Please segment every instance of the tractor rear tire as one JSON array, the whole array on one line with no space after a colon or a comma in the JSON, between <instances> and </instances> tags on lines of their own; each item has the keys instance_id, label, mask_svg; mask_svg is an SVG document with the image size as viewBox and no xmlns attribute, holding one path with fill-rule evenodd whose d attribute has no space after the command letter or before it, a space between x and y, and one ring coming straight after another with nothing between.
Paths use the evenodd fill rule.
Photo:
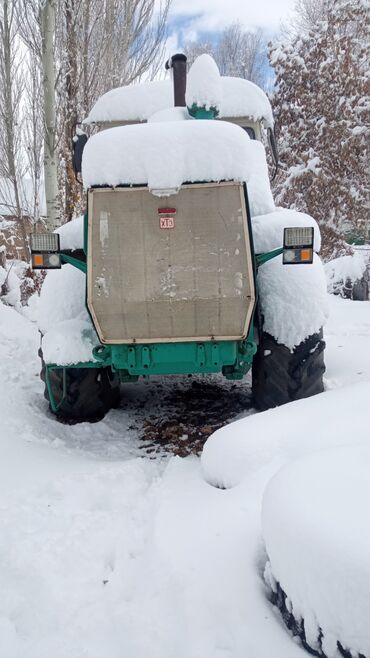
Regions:
<instances>
[{"instance_id":1,"label":"tractor rear tire","mask_svg":"<svg viewBox=\"0 0 370 658\"><path fill-rule=\"evenodd\" d=\"M296 347L292 351L284 345L280 344L269 333L262 333L256 354L253 361L252 370L252 392L256 408L264 410L278 406L300 399L309 397L323 392L323 375L325 371L324 358L325 343L323 339L323 333L321 329L319 332L310 336Z\"/></svg>"},{"instance_id":2,"label":"tractor rear tire","mask_svg":"<svg viewBox=\"0 0 370 658\"><path fill-rule=\"evenodd\" d=\"M119 377L107 367L97 368L66 368L66 398L61 402L63 395L63 369L49 371L49 381L56 404L62 403L56 412L52 411L48 387L46 383L46 369L41 348L39 352L42 363L40 377L45 384L44 397L49 403L50 409L60 422L71 424L82 422L96 422L102 419L109 410L119 406L120 400L120 388Z\"/></svg>"}]
</instances>

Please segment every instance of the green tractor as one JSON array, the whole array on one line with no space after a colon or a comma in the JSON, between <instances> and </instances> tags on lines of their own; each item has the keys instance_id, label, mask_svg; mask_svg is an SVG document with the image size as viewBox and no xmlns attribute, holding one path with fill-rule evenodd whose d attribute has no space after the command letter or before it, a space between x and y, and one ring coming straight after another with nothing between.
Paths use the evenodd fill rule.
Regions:
<instances>
[{"instance_id":1,"label":"green tractor","mask_svg":"<svg viewBox=\"0 0 370 658\"><path fill-rule=\"evenodd\" d=\"M322 392L324 374L322 327L326 314L325 279L320 259L316 256L320 238L316 222L305 214L275 208L271 193L263 141L270 146L277 165L271 109L265 93L247 80L221 77L213 60L207 54L199 57L188 72L185 55L174 55L169 62L172 80L115 89L99 99L85 123L96 131L89 139L81 133L74 142L75 169L82 177L87 194L87 213L54 232L32 236L32 267L50 270L43 286L40 302L42 377L51 411L63 422L97 421L120 402L120 384L155 375L178 375L221 373L229 380L242 379L251 368L255 406L264 409Z\"/></svg>"}]
</instances>

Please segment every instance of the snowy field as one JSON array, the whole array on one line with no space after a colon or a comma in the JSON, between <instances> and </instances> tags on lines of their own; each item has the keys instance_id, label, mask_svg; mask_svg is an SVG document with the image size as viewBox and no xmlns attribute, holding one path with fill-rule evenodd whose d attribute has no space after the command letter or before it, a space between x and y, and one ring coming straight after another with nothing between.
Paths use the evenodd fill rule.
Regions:
<instances>
[{"instance_id":1,"label":"snowy field","mask_svg":"<svg viewBox=\"0 0 370 658\"><path fill-rule=\"evenodd\" d=\"M38 337L35 325L12 309L0 304L0 353L1 375L0 423L0 658L298 658L307 655L291 638L267 600L263 576L265 558L260 525L261 499L266 484L282 464L316 449L369 441L366 434L370 419L370 302L356 302L330 297L331 317L325 332L328 391L315 398L258 415L252 414L211 437L201 458L168 456L143 457L130 406L111 412L102 423L70 427L58 424L48 412L39 376ZM141 389L140 402L142 417L159 403L154 382Z\"/></svg>"}]
</instances>

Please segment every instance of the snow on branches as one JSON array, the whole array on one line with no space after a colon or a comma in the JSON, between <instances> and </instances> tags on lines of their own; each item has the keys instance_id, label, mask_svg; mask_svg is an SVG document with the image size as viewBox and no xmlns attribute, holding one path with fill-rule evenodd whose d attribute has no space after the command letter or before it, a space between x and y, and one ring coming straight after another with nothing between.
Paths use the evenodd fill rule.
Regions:
<instances>
[{"instance_id":1,"label":"snow on branches","mask_svg":"<svg viewBox=\"0 0 370 658\"><path fill-rule=\"evenodd\" d=\"M275 184L275 197L278 204L299 209L315 217L320 225L323 238L323 257L329 259L345 253L347 249L342 235L346 229L363 236L367 235L369 211L369 159L368 140L369 134L370 48L368 10L369 0L324 0L320 16L303 35L295 35L287 42L270 46L270 62L276 73L276 91L273 102L278 127L280 158L283 166Z\"/></svg>"}]
</instances>

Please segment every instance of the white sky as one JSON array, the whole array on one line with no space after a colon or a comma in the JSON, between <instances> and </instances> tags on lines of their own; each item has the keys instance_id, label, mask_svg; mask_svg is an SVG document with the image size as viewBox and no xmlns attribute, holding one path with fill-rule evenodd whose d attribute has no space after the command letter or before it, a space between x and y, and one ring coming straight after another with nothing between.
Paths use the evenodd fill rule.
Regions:
<instances>
[{"instance_id":1,"label":"white sky","mask_svg":"<svg viewBox=\"0 0 370 658\"><path fill-rule=\"evenodd\" d=\"M263 28L266 32L271 33L278 31L281 21L285 19L294 6L296 0L173 0L170 18L184 22L184 32L187 38L196 38L198 32L210 32L222 30L227 25L237 20L243 23L246 29Z\"/></svg>"}]
</instances>

